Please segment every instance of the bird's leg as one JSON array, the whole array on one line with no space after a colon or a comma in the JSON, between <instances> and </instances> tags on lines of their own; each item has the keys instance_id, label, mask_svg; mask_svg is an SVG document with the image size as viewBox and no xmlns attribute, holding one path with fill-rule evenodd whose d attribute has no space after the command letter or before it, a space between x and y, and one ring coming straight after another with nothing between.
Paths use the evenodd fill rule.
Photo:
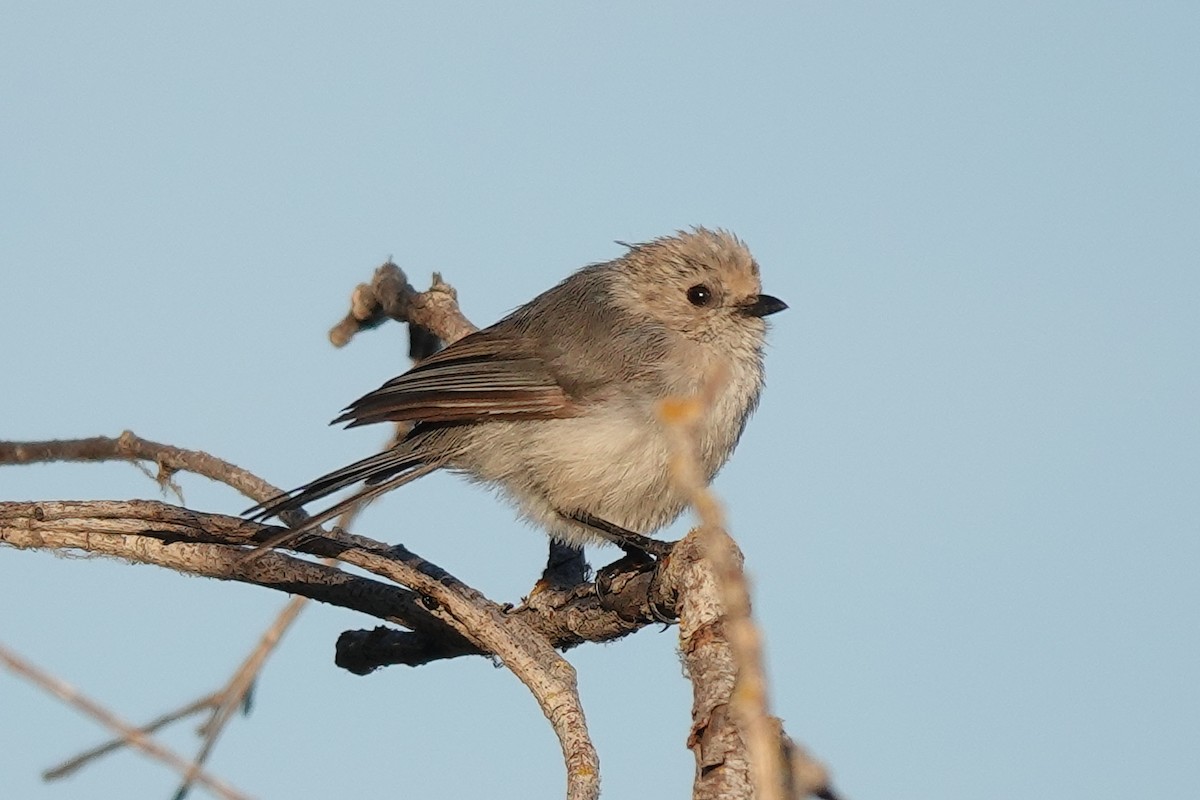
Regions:
<instances>
[{"instance_id":1,"label":"bird's leg","mask_svg":"<svg viewBox=\"0 0 1200 800\"><path fill-rule=\"evenodd\" d=\"M550 539L548 561L540 582L552 587L567 588L586 582L590 569L585 558L582 546L568 544Z\"/></svg>"},{"instance_id":2,"label":"bird's leg","mask_svg":"<svg viewBox=\"0 0 1200 800\"><path fill-rule=\"evenodd\" d=\"M573 512L565 516L591 529L606 539L618 545L631 558L638 555L659 558L669 555L675 543L658 540L633 532L600 518L585 512Z\"/></svg>"}]
</instances>

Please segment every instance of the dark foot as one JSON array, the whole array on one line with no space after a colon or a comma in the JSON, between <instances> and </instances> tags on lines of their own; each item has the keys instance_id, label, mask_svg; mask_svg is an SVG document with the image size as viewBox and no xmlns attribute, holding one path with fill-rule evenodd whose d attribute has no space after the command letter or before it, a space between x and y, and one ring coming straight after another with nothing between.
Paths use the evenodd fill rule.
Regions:
<instances>
[{"instance_id":1,"label":"dark foot","mask_svg":"<svg viewBox=\"0 0 1200 800\"><path fill-rule=\"evenodd\" d=\"M651 556L643 551L637 550L631 550L618 560L602 568L597 572L595 583L597 593L603 605L606 597L621 589L629 581L645 573L653 572L659 563ZM619 580L619 584L613 583Z\"/></svg>"},{"instance_id":2,"label":"dark foot","mask_svg":"<svg viewBox=\"0 0 1200 800\"><path fill-rule=\"evenodd\" d=\"M655 559L642 550L630 550L622 558L598 571L595 583L596 591L601 607L613 612L629 622L639 622L647 620L647 609L650 618L668 625L675 623L677 618L661 610L654 601L662 561ZM641 584L639 588L628 591L633 583Z\"/></svg>"}]
</instances>

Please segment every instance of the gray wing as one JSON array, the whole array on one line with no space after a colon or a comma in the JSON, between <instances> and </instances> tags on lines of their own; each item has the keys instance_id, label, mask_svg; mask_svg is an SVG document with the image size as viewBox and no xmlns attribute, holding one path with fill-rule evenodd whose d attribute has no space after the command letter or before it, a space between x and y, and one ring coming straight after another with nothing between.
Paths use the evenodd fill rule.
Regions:
<instances>
[{"instance_id":1,"label":"gray wing","mask_svg":"<svg viewBox=\"0 0 1200 800\"><path fill-rule=\"evenodd\" d=\"M382 422L417 422L412 432L398 445L330 473L245 511L255 519L264 519L297 509L359 482L367 484L365 489L308 519L299 530L307 530L363 500L367 500L443 466L450 453L440 452L435 443L440 429L454 425L487 420L547 419L572 416L579 412L568 392L556 379L544 361L537 356L531 339L509 325L499 324L459 340L402 375L353 402L336 420L351 427Z\"/></svg>"}]
</instances>

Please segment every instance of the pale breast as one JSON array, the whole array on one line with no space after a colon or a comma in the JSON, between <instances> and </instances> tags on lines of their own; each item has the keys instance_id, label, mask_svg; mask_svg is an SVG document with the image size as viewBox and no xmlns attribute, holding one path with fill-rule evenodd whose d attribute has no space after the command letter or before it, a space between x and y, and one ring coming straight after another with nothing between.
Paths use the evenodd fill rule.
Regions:
<instances>
[{"instance_id":1,"label":"pale breast","mask_svg":"<svg viewBox=\"0 0 1200 800\"><path fill-rule=\"evenodd\" d=\"M561 419L502 422L479 425L471 433L472 442L454 459L452 467L497 488L514 501L523 515L568 541L577 538L580 532L561 525L560 513L584 512L638 533L650 534L677 518L689 500L668 473L672 442L657 416L657 400L610 399L586 408L580 416ZM712 407L700 425L698 454L703 472L709 481L727 460L757 400L761 381L761 360L747 357L725 367L725 379ZM684 397L697 393L708 370L696 369L673 395Z\"/></svg>"}]
</instances>

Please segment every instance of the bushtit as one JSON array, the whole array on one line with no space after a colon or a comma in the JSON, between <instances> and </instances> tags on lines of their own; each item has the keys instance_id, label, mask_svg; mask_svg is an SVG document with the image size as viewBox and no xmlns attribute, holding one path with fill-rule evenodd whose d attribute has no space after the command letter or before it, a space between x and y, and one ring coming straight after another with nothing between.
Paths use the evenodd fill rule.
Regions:
<instances>
[{"instance_id":1,"label":"bushtit","mask_svg":"<svg viewBox=\"0 0 1200 800\"><path fill-rule=\"evenodd\" d=\"M599 541L615 542L630 552L662 553L662 543L645 537L679 517L689 499L668 473L670 442L655 413L661 399L696 395L715 369L727 376L699 429L698 456L704 476L710 481L730 455L759 399L763 378L764 317L787 308L783 301L761 293L759 268L743 242L728 232L698 228L630 247L619 259L585 267L488 328L466 336L351 404L337 420L351 427L393 420L416 423L398 445L338 470L249 510L258 518L277 516L362 481L364 489L307 520L299 530L310 529L350 507L443 467L503 491L525 518L545 528L553 538L574 545Z\"/></svg>"}]
</instances>

